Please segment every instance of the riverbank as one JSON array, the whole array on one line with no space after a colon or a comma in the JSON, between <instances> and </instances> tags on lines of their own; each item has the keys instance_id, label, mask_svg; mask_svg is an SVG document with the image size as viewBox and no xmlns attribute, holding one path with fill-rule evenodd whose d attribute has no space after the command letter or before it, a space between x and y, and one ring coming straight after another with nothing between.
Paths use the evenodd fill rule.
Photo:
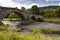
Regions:
<instances>
[{"instance_id":1,"label":"riverbank","mask_svg":"<svg viewBox=\"0 0 60 40\"><path fill-rule=\"evenodd\" d=\"M43 18L43 19L45 22L54 23L60 23L60 18Z\"/></svg>"}]
</instances>

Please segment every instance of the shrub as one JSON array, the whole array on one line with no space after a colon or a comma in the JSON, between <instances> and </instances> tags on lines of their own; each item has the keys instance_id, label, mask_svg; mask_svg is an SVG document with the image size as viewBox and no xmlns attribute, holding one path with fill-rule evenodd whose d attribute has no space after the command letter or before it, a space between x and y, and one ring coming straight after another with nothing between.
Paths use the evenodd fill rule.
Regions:
<instances>
[{"instance_id":1,"label":"shrub","mask_svg":"<svg viewBox=\"0 0 60 40\"><path fill-rule=\"evenodd\" d=\"M28 17L27 20L26 19L24 24L30 24L34 22L30 19Z\"/></svg>"},{"instance_id":2,"label":"shrub","mask_svg":"<svg viewBox=\"0 0 60 40\"><path fill-rule=\"evenodd\" d=\"M35 33L40 32L40 28L31 28L28 30Z\"/></svg>"},{"instance_id":3,"label":"shrub","mask_svg":"<svg viewBox=\"0 0 60 40\"><path fill-rule=\"evenodd\" d=\"M20 32L22 30L19 28L14 27L10 27L9 26L8 31L15 32Z\"/></svg>"},{"instance_id":4,"label":"shrub","mask_svg":"<svg viewBox=\"0 0 60 40\"><path fill-rule=\"evenodd\" d=\"M38 18L37 21L40 22L44 22L43 18Z\"/></svg>"},{"instance_id":5,"label":"shrub","mask_svg":"<svg viewBox=\"0 0 60 40\"><path fill-rule=\"evenodd\" d=\"M43 33L54 33L52 32L55 31L50 28L41 28L40 32L41 31Z\"/></svg>"}]
</instances>

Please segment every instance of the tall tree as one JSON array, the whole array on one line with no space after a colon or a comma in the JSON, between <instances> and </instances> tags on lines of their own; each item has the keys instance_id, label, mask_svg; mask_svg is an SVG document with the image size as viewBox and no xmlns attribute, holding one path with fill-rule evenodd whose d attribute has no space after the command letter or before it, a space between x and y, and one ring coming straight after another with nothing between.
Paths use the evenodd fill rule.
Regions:
<instances>
[{"instance_id":1,"label":"tall tree","mask_svg":"<svg viewBox=\"0 0 60 40\"><path fill-rule=\"evenodd\" d=\"M39 7L38 9L37 5L33 5L30 10L31 13L34 14L39 15L40 14L39 11Z\"/></svg>"},{"instance_id":2,"label":"tall tree","mask_svg":"<svg viewBox=\"0 0 60 40\"><path fill-rule=\"evenodd\" d=\"M21 7L22 12L23 11L26 11L26 8L25 7Z\"/></svg>"}]
</instances>

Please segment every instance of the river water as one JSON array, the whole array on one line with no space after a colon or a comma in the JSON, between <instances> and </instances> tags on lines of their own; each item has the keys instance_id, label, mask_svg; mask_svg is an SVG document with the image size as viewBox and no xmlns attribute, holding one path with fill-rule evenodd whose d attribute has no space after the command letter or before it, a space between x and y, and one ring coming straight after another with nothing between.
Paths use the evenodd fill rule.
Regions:
<instances>
[{"instance_id":1,"label":"river water","mask_svg":"<svg viewBox=\"0 0 60 40\"><path fill-rule=\"evenodd\" d=\"M27 29L32 27L41 28L50 28L55 30L60 29L60 25L58 24L51 23L41 22L36 22L29 25L20 25L22 24L18 21L1 21L5 24L8 24L14 26L15 27L19 27L25 29L22 31L27 32ZM46 36L55 37L55 38L60 36L60 34L46 34Z\"/></svg>"}]
</instances>

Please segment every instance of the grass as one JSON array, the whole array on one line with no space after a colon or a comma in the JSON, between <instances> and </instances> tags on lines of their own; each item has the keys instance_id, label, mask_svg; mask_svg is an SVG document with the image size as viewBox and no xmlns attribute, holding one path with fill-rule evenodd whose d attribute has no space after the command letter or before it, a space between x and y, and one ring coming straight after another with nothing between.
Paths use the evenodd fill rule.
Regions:
<instances>
[{"instance_id":1,"label":"grass","mask_svg":"<svg viewBox=\"0 0 60 40\"><path fill-rule=\"evenodd\" d=\"M35 33L39 33L50 34L60 34L60 30L54 30L50 28L29 28L29 31ZM7 24L8 25L0 25L0 31L5 31L16 32L20 32L21 30L22 29L11 26Z\"/></svg>"},{"instance_id":2,"label":"grass","mask_svg":"<svg viewBox=\"0 0 60 40\"><path fill-rule=\"evenodd\" d=\"M8 21L12 20L16 21L14 20L20 20L20 18L3 18L3 20L8 20Z\"/></svg>"},{"instance_id":3,"label":"grass","mask_svg":"<svg viewBox=\"0 0 60 40\"><path fill-rule=\"evenodd\" d=\"M0 31L13 31L14 32L21 31L21 29L20 28L16 28L7 24L8 25L0 25Z\"/></svg>"},{"instance_id":4,"label":"grass","mask_svg":"<svg viewBox=\"0 0 60 40\"><path fill-rule=\"evenodd\" d=\"M4 24L0 25L0 31L7 31L8 27L11 27L8 25L2 25Z\"/></svg>"},{"instance_id":5,"label":"grass","mask_svg":"<svg viewBox=\"0 0 60 40\"><path fill-rule=\"evenodd\" d=\"M54 38L46 36L43 34L41 33L45 32L44 33L48 32L46 33L52 33L52 31L55 31L49 28L42 28L44 29L40 28L31 28L28 30L32 32L30 33L22 33L17 31L21 31L21 29L20 28L16 28L11 26L7 24L8 25L0 25L0 40L60 40L60 36L59 38ZM8 28L11 28L11 31L8 30ZM57 31L54 32L60 32L60 31L55 30ZM1 29L2 29L2 30L1 31Z\"/></svg>"},{"instance_id":6,"label":"grass","mask_svg":"<svg viewBox=\"0 0 60 40\"><path fill-rule=\"evenodd\" d=\"M43 21L44 22L49 22L56 23L60 23L60 18L44 18L42 19L38 19L39 22ZM19 18L3 18L3 20L8 20L8 21L12 20L17 21L18 20L22 20ZM27 24L32 22L31 21L29 18L26 22Z\"/></svg>"},{"instance_id":7,"label":"grass","mask_svg":"<svg viewBox=\"0 0 60 40\"><path fill-rule=\"evenodd\" d=\"M35 34L31 33L33 34L28 33L20 34L22 33L12 32L0 32L0 40L58 40L50 37L45 36L44 34L38 33Z\"/></svg>"},{"instance_id":8,"label":"grass","mask_svg":"<svg viewBox=\"0 0 60 40\"><path fill-rule=\"evenodd\" d=\"M44 21L47 22L58 23L60 23L60 18L44 18Z\"/></svg>"},{"instance_id":9,"label":"grass","mask_svg":"<svg viewBox=\"0 0 60 40\"><path fill-rule=\"evenodd\" d=\"M34 33L38 33L49 34L60 34L60 30L54 30L50 28L30 28L29 31Z\"/></svg>"}]
</instances>

